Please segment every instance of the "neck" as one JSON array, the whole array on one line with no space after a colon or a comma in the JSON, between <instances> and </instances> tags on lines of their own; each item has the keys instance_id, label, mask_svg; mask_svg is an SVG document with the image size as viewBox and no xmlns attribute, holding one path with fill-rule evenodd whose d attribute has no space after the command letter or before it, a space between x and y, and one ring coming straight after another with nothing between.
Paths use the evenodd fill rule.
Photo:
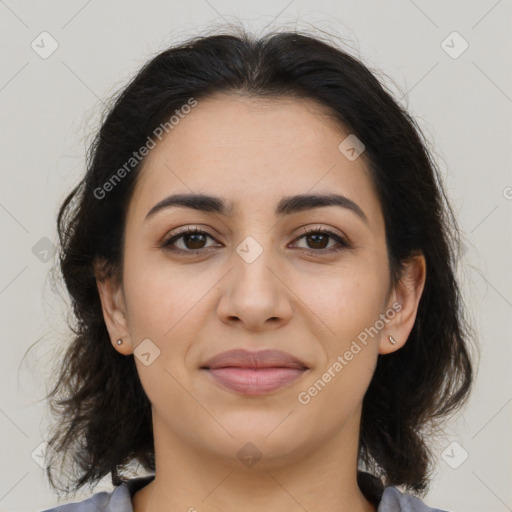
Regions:
<instances>
[{"instance_id":1,"label":"neck","mask_svg":"<svg viewBox=\"0 0 512 512\"><path fill-rule=\"evenodd\" d=\"M300 448L284 457L273 457L266 455L254 462L257 458L249 446L245 448L247 464L243 464L236 454L243 444L238 442L235 449L224 457L210 453L203 447L184 438L167 434L162 421L153 413L155 448L155 479L134 495L133 502L134 512L148 512L154 510L180 510L194 512L229 512L241 510L248 512L280 512L284 510L291 512L317 511L328 512L376 512L376 508L365 497L357 485L357 443L351 442L357 435L359 427L358 420L353 425L349 419L343 429L326 440L324 436L316 446L308 444L307 449ZM264 453L264 440L260 445Z\"/></svg>"}]
</instances>

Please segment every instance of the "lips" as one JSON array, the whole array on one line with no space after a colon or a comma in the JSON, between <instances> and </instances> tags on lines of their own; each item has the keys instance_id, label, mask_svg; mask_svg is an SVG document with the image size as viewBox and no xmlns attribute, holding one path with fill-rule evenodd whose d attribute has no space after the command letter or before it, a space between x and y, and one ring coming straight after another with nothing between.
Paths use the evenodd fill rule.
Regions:
<instances>
[{"instance_id":1,"label":"lips","mask_svg":"<svg viewBox=\"0 0 512 512\"><path fill-rule=\"evenodd\" d=\"M278 350L264 350L257 352L252 352L240 349L236 349L217 355L205 362L202 367L213 378L215 382L228 389L244 395L263 395L289 385L299 379L308 369L304 362L289 354Z\"/></svg>"},{"instance_id":2,"label":"lips","mask_svg":"<svg viewBox=\"0 0 512 512\"><path fill-rule=\"evenodd\" d=\"M292 355L282 351L269 349L253 352L242 349L235 349L218 354L207 361L202 366L202 368L213 369L230 367L247 368L284 368L307 369L306 364Z\"/></svg>"}]
</instances>

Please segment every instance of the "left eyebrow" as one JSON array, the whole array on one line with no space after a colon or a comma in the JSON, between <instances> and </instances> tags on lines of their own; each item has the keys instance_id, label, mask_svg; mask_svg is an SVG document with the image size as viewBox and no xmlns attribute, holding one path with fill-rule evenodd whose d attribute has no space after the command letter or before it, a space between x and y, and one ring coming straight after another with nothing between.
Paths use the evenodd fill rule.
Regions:
<instances>
[{"instance_id":1,"label":"left eyebrow","mask_svg":"<svg viewBox=\"0 0 512 512\"><path fill-rule=\"evenodd\" d=\"M359 205L345 196L328 192L327 194L305 194L283 197L278 204L275 211L276 216L281 215L288 215L310 209L331 206L338 206L349 210L356 214L365 224L369 226L369 220ZM227 217L231 217L233 210L233 202L225 200L219 197L205 194L174 194L165 198L153 206L147 214L145 218L144 222L154 215L158 212L171 207L180 206L206 212L211 212L218 213Z\"/></svg>"}]
</instances>

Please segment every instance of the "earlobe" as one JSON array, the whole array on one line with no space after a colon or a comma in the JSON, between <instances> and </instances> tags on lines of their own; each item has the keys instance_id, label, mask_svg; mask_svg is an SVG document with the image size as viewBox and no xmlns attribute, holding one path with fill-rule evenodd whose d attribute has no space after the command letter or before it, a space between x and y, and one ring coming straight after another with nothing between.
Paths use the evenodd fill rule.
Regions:
<instances>
[{"instance_id":1,"label":"earlobe","mask_svg":"<svg viewBox=\"0 0 512 512\"><path fill-rule=\"evenodd\" d=\"M388 338L390 342L394 345L396 345L398 342L392 337L394 336L389 335Z\"/></svg>"},{"instance_id":2,"label":"earlobe","mask_svg":"<svg viewBox=\"0 0 512 512\"><path fill-rule=\"evenodd\" d=\"M404 346L414 325L420 300L423 292L426 279L426 262L423 254L417 254L409 259L404 266L403 276L395 287L392 295L394 300L388 307L399 310L387 324L382 334L379 346L379 354L387 354L398 350Z\"/></svg>"}]
</instances>

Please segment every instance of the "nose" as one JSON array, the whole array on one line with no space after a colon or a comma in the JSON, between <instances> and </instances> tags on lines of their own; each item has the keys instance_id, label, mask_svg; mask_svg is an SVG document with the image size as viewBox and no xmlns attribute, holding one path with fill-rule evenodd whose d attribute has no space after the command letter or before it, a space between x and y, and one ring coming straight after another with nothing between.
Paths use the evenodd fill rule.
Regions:
<instances>
[{"instance_id":1,"label":"nose","mask_svg":"<svg viewBox=\"0 0 512 512\"><path fill-rule=\"evenodd\" d=\"M218 315L223 323L238 324L248 330L256 331L279 328L289 322L293 311L291 301L292 292L286 284L283 273L272 256L270 248L264 248L249 237L247 243L242 242L233 253L230 259L230 265L232 269L221 282L222 294L218 307Z\"/></svg>"}]
</instances>

